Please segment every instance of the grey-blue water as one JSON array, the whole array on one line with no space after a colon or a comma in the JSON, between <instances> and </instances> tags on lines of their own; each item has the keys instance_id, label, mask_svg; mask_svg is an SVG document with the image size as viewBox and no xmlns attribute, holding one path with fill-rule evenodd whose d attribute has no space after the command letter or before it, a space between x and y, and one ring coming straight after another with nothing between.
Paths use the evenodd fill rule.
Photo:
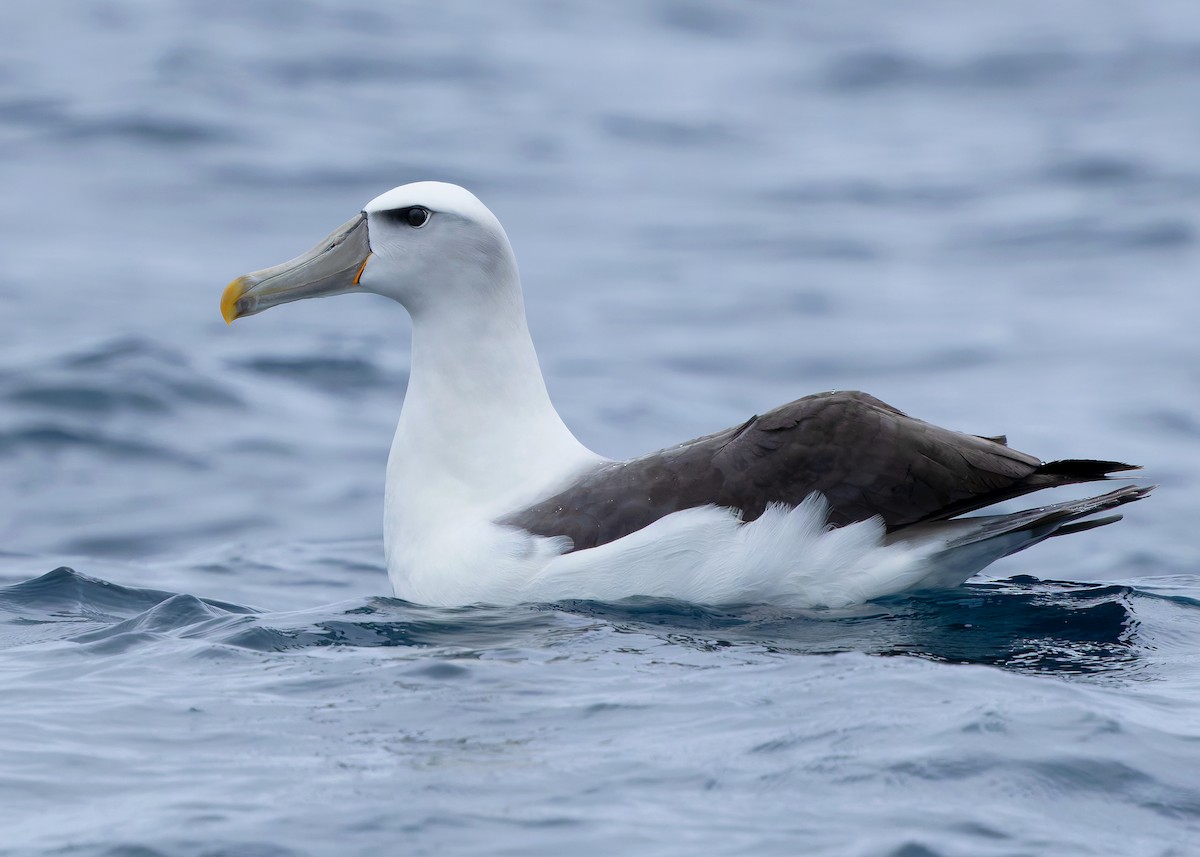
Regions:
<instances>
[{"instance_id":1,"label":"grey-blue water","mask_svg":"<svg viewBox=\"0 0 1200 857\"><path fill-rule=\"evenodd\" d=\"M43 0L0 7L0 856L93 857L485 854L794 855L1178 855L1200 854L1200 557L1195 504L1200 472L1200 13L1192 0L941 2L391 2L380 0ZM1010 439L1042 457L1091 456L1141 462L1160 490L1115 526L1046 544L998 564L961 590L830 615L788 615L764 605L722 610L657 601L431 609L389 599L380 539L382 469L406 381L408 324L399 306L360 296L293 304L225 328L216 301L233 276L295 256L390 186L431 177L469 186L503 219L521 261L531 324L553 396L584 443L619 457L718 429L807 392L857 387L928 420Z\"/></svg>"}]
</instances>

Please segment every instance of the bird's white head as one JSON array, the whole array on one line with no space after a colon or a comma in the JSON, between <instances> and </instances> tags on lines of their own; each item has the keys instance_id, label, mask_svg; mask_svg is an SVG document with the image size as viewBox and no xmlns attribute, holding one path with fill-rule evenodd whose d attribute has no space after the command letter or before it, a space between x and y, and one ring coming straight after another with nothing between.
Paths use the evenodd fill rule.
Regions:
<instances>
[{"instance_id":1,"label":"bird's white head","mask_svg":"<svg viewBox=\"0 0 1200 857\"><path fill-rule=\"evenodd\" d=\"M363 270L359 283L365 290L394 298L416 315L434 305L480 300L479 290L488 290L510 279L515 270L512 250L499 220L473 194L459 186L440 182L421 182L400 186L375 198L364 207L370 238L371 257Z\"/></svg>"},{"instance_id":2,"label":"bird's white head","mask_svg":"<svg viewBox=\"0 0 1200 857\"><path fill-rule=\"evenodd\" d=\"M402 185L371 200L360 213L337 229L308 252L288 262L239 277L227 286L220 304L226 322L298 299L361 291L377 293L398 300L414 317L444 305L460 305L488 298L496 289L514 289L519 300L515 261L507 236L497 218L470 192L455 185L438 182L420 182Z\"/></svg>"}]
</instances>

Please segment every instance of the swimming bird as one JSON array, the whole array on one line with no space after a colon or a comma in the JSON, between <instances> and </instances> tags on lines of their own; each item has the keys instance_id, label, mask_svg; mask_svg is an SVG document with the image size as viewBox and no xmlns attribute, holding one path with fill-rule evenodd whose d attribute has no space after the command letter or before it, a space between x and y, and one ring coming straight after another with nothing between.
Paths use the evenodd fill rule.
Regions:
<instances>
[{"instance_id":1,"label":"swimming bird","mask_svg":"<svg viewBox=\"0 0 1200 857\"><path fill-rule=\"evenodd\" d=\"M446 183L418 181L381 194L307 253L280 265L238 277L224 291L220 308L227 323L293 300L361 291L390 297L404 306L413 321L410 379L387 464L383 540L394 594L419 604L446 605L658 596L708 604L771 603L800 608L842 607L908 591L957 586L994 561L1046 539L1111 523L1121 516L1093 517L1145 496L1151 488L1129 485L1092 497L1012 513L961 517L967 513L1044 488L1096 481L1136 467L1115 461L1069 460L1046 462L1008 447L1005 438L968 435L917 420L865 393L838 391L804 397L717 433L629 460L610 460L586 448L570 432L550 401L529 332L514 252L499 220L468 190Z\"/></svg>"}]
</instances>

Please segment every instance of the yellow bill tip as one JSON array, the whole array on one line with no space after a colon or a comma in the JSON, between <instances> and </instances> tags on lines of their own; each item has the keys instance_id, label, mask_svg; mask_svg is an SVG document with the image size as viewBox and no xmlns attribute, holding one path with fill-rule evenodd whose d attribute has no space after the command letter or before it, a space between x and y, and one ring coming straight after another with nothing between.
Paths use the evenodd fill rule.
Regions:
<instances>
[{"instance_id":1,"label":"yellow bill tip","mask_svg":"<svg viewBox=\"0 0 1200 857\"><path fill-rule=\"evenodd\" d=\"M221 297L220 306L222 316L228 325L238 317L237 305L239 300L244 294L247 289L246 277L239 277L230 283L225 289Z\"/></svg>"}]
</instances>

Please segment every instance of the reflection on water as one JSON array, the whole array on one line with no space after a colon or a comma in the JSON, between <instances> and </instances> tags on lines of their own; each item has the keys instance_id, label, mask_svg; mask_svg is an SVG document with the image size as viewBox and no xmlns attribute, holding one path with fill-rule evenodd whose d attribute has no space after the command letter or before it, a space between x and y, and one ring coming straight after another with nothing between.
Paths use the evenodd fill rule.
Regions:
<instances>
[{"instance_id":1,"label":"reflection on water","mask_svg":"<svg viewBox=\"0 0 1200 857\"><path fill-rule=\"evenodd\" d=\"M269 613L218 601L162 591L124 587L61 568L39 578L0 589L0 611L9 614L4 624L22 627L23 633L7 644L29 641L28 625L47 625L40 638L90 643L120 639L145 645L163 636L196 639L262 651L285 651L327 646L386 647L497 648L570 632L584 633L600 622L619 633L653 638L700 649L745 646L794 655L857 652L880 655L909 655L947 662L990 665L1025 672L1079 675L1131 670L1139 655L1135 603L1158 597L1127 586L1041 581L1025 576L862 606L849 611L785 612L765 605L717 608L660 599L638 598L612 604L582 601L508 608L487 607L429 608L381 597L291 613Z\"/></svg>"},{"instance_id":2,"label":"reflection on water","mask_svg":"<svg viewBox=\"0 0 1200 857\"><path fill-rule=\"evenodd\" d=\"M1072 584L1042 581L1023 576L993 583L969 584L951 591L919 595L863 606L845 614L780 615L769 606L727 610L649 600L613 605L574 603L562 606L575 613L602 618L630 632L659 634L677 642L702 648L754 643L774 651L798 654L822 654L853 651L882 655L911 655L946 662L991 665L1020 671L1083 675L1130 668L1137 660L1136 621L1131 607L1136 598L1150 597L1128 586Z\"/></svg>"}]
</instances>

